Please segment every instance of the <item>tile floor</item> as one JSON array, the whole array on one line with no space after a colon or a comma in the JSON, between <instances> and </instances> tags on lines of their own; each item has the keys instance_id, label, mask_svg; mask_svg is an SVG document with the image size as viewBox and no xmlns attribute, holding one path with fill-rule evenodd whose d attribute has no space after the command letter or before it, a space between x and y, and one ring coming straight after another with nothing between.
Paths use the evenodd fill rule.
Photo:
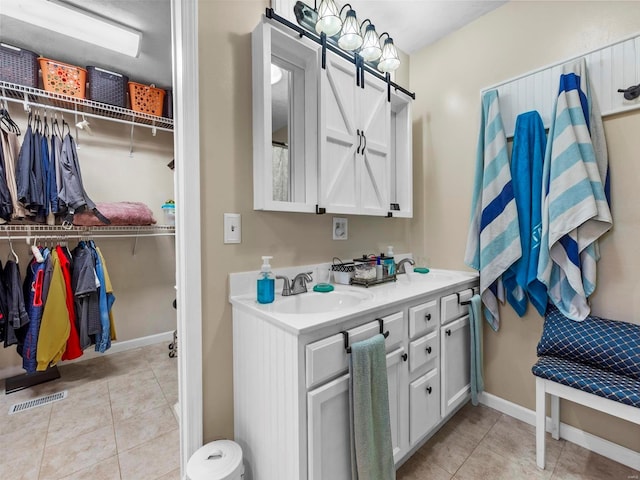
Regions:
<instances>
[{"instance_id":1,"label":"tile floor","mask_svg":"<svg viewBox=\"0 0 640 480\"><path fill-rule=\"evenodd\" d=\"M527 424L487 407L482 406L474 407L469 403L463 408L397 471L397 480L516 480L533 479L558 480L640 480L640 473L564 440L554 440L547 434L546 451L547 465L545 470L539 470L536 465L535 452L535 428Z\"/></svg>"},{"instance_id":2,"label":"tile floor","mask_svg":"<svg viewBox=\"0 0 640 480\"><path fill-rule=\"evenodd\" d=\"M172 407L178 400L177 359L168 358L167 343L161 343L126 352L103 356L90 360L59 366L62 378L5 396L3 384L0 397L0 478L16 480L176 480L180 479L178 424ZM68 397L64 400L11 415L7 414L12 404L63 390L68 390Z\"/></svg>"}]
</instances>

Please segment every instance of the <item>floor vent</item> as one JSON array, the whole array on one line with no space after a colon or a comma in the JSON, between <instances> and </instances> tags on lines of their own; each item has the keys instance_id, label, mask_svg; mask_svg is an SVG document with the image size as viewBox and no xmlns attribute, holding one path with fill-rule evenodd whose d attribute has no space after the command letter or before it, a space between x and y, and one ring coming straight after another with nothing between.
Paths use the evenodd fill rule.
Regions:
<instances>
[{"instance_id":1,"label":"floor vent","mask_svg":"<svg viewBox=\"0 0 640 480\"><path fill-rule=\"evenodd\" d=\"M9 411L9 415L10 415L41 406L65 399L67 396L67 390L59 392L34 399L26 401L16 404L12 405Z\"/></svg>"}]
</instances>

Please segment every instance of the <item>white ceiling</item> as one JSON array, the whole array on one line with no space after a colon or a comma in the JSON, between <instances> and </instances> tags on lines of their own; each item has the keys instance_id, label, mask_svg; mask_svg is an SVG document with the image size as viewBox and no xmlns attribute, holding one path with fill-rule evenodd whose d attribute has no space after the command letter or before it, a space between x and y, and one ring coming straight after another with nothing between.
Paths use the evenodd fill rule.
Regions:
<instances>
[{"instance_id":1,"label":"white ceiling","mask_svg":"<svg viewBox=\"0 0 640 480\"><path fill-rule=\"evenodd\" d=\"M376 31L380 33L387 31L394 40L395 45L406 53L414 53L505 3L508 0L403 0L385 1L379 0L349 0L360 22L368 17L376 27ZM336 3L340 9L347 1L336 0Z\"/></svg>"},{"instance_id":2,"label":"white ceiling","mask_svg":"<svg viewBox=\"0 0 640 480\"><path fill-rule=\"evenodd\" d=\"M33 51L45 57L83 67L88 65L101 67L127 75L133 81L165 87L172 85L171 64L171 21L170 0L57 0L61 3L82 9L138 31L142 33L139 57L135 58L113 52L107 49L73 39L60 32L41 29L1 14L11 8L12 0L0 0L0 41Z\"/></svg>"},{"instance_id":3,"label":"white ceiling","mask_svg":"<svg viewBox=\"0 0 640 480\"><path fill-rule=\"evenodd\" d=\"M141 32L142 38L139 58L130 58L93 45L74 40L62 33L39 29L1 14L11 7L12 0L0 0L0 40L31 50L46 57L81 66L92 65L99 66L128 75L132 80L164 87L172 84L171 71L170 0L56 0L107 18ZM415 52L501 5L506 1L474 0L352 0L351 3L361 21L368 17L375 25L378 32L388 31L398 48L408 53ZM225 1L219 1L220 8L224 8ZM346 3L338 0L337 4L341 7ZM307 0L307 4L313 6L313 0Z\"/></svg>"}]
</instances>

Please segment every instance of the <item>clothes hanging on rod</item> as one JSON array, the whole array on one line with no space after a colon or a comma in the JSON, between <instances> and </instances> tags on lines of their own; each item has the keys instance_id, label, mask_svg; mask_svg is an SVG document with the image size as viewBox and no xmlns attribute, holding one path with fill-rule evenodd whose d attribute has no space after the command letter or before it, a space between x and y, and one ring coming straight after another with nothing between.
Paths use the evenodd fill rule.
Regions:
<instances>
[{"instance_id":1,"label":"clothes hanging on rod","mask_svg":"<svg viewBox=\"0 0 640 480\"><path fill-rule=\"evenodd\" d=\"M116 337L112 308L115 298L109 276L105 259L93 240L79 242L73 253L59 242L55 247L38 247L44 261L38 262L34 256L28 264L24 282L20 282L20 273L16 263L9 259L4 270L4 281L1 286L0 307L6 297L6 312L3 332L6 338L5 347L17 343L17 350L23 360L23 367L28 374L38 371L45 371L61 360L70 360L80 357L85 349L94 344L96 351L104 353Z\"/></svg>"},{"instance_id":2,"label":"clothes hanging on rod","mask_svg":"<svg viewBox=\"0 0 640 480\"><path fill-rule=\"evenodd\" d=\"M18 201L18 197L16 179L16 167L20 151L20 147L17 134L13 132L8 132L0 129L0 139L5 167L4 171L6 178L7 187L9 190L13 208L12 215L12 219L19 219L26 217L26 212L22 204Z\"/></svg>"}]
</instances>

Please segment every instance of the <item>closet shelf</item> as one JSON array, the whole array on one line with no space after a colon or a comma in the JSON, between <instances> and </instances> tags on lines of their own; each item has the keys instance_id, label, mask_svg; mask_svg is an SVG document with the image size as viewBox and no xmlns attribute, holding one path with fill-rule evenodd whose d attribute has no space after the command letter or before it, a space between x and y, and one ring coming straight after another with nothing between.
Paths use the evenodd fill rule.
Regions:
<instances>
[{"instance_id":1,"label":"closet shelf","mask_svg":"<svg viewBox=\"0 0 640 480\"><path fill-rule=\"evenodd\" d=\"M95 238L119 237L121 238L151 236L171 236L175 235L175 225L129 226L94 226L90 227L78 226L74 226L69 229L64 228L60 225L20 224L5 224L0 227L1 235L0 240L12 239L10 240L41 238L44 239L54 237L80 238L85 236Z\"/></svg>"},{"instance_id":2,"label":"closet shelf","mask_svg":"<svg viewBox=\"0 0 640 480\"><path fill-rule=\"evenodd\" d=\"M21 103L28 109L28 107L47 109L74 115L81 114L87 117L98 118L125 124L145 127L157 130L173 132L173 119L160 117L90 100L75 98L21 85L0 81L0 91L2 99L10 102Z\"/></svg>"}]
</instances>

